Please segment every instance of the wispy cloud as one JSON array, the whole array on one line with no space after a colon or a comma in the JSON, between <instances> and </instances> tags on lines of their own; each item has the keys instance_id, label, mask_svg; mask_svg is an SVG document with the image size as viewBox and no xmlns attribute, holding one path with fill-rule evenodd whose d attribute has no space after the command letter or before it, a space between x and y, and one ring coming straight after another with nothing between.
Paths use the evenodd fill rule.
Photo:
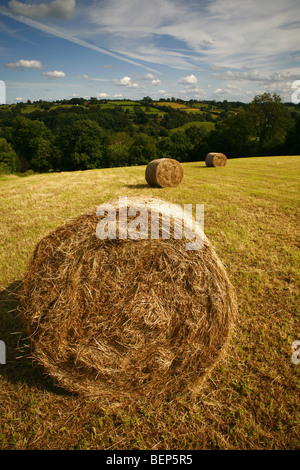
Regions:
<instances>
[{"instance_id":1,"label":"wispy cloud","mask_svg":"<svg viewBox=\"0 0 300 470\"><path fill-rule=\"evenodd\" d=\"M108 79L96 77L91 77L87 74L83 74L83 75L76 77L79 79L83 80L96 81L107 82L108 80Z\"/></svg>"},{"instance_id":2,"label":"wispy cloud","mask_svg":"<svg viewBox=\"0 0 300 470\"><path fill-rule=\"evenodd\" d=\"M10 0L8 3L8 8L12 14L16 15L20 15L34 19L38 19L48 17L60 18L67 19L71 19L74 15L76 3L75 0L54 0L48 4L45 3L35 4L24 3L17 0Z\"/></svg>"},{"instance_id":3,"label":"wispy cloud","mask_svg":"<svg viewBox=\"0 0 300 470\"><path fill-rule=\"evenodd\" d=\"M264 68L281 60L284 55L299 50L299 25L295 19L300 16L300 3L296 0L286 0L284 3L278 0L265 0L262 5L261 0L255 0L244 2L217 0L206 2L184 2L177 0L153 0L149 2L145 0L128 0L124 2L117 0L102 0L100 9L96 3L88 9L89 18L94 25L93 34L108 34L112 49L125 52L131 57L139 59L143 57L150 62L158 64L164 63L177 68L179 64L188 69L197 66L202 62L238 68L255 65ZM168 44L170 38L182 45L182 50L171 47L161 47L165 37ZM122 48L117 45L122 43Z\"/></svg>"},{"instance_id":4,"label":"wispy cloud","mask_svg":"<svg viewBox=\"0 0 300 470\"><path fill-rule=\"evenodd\" d=\"M213 79L232 80L237 81L272 82L291 81L299 78L300 70L300 66L297 71L293 71L273 72L269 74L264 74L260 73L256 70L244 71L236 71L228 70L222 73L212 73L208 76Z\"/></svg>"},{"instance_id":5,"label":"wispy cloud","mask_svg":"<svg viewBox=\"0 0 300 470\"><path fill-rule=\"evenodd\" d=\"M126 0L126 2L118 0L102 0L100 9L96 2L87 10L91 23L100 28L106 33L113 34L120 38L148 38L158 33L161 28L167 25L175 24L181 16L186 14L186 8L183 3L176 0L153 0L150 2L146 0Z\"/></svg>"},{"instance_id":6,"label":"wispy cloud","mask_svg":"<svg viewBox=\"0 0 300 470\"><path fill-rule=\"evenodd\" d=\"M146 41L146 43L138 42L134 46L131 44L127 44L124 42L122 49L118 43L118 48L113 48L114 52L121 54L136 60L145 61L157 65L161 65L170 67L174 69L185 70L190 70L198 68L199 57L197 57L193 52L183 51L178 51L174 49L168 49L161 44L156 45L150 41ZM154 70L155 72L160 74L159 70ZM194 66L196 62L197 66Z\"/></svg>"},{"instance_id":7,"label":"wispy cloud","mask_svg":"<svg viewBox=\"0 0 300 470\"><path fill-rule=\"evenodd\" d=\"M73 91L87 93L88 88L97 86L97 82L106 81L104 92L113 96L117 87L131 96L166 93L170 96L203 97L206 92L221 97L243 95L266 90L282 90L287 98L289 83L300 77L299 59L300 9L299 0L249 0L242 2L235 0L150 0L43 0L7 0L6 7L0 7L1 14L33 29L19 28L26 41L38 41L34 30L42 32L51 48L51 36L79 46L77 64L73 56L62 60L64 43L61 41L62 53L57 55L57 62L51 62L54 55L37 56L35 51L23 57L41 59L53 72L66 71L67 80L40 81L61 89L68 84L72 76L78 76ZM10 50L6 45L5 50L6 73L13 75L13 69L35 68L20 63L18 55L9 56ZM13 38L14 46L20 38L14 21L7 21L7 33ZM88 49L100 54L99 61L88 62L86 57L80 62L81 54L85 56ZM115 60L122 61L123 70L112 75L110 69L118 71ZM148 72L140 73L137 67ZM26 95L20 90L20 96Z\"/></svg>"},{"instance_id":8,"label":"wispy cloud","mask_svg":"<svg viewBox=\"0 0 300 470\"><path fill-rule=\"evenodd\" d=\"M160 72L150 67L117 54L94 44L89 43L64 31L62 31L37 21L30 18L26 18L22 16L16 16L16 17L9 12L1 8L0 13L2 14L15 19L33 28L44 32L51 35L71 42L89 49L93 50L102 54L106 54L119 60L127 62L150 71L153 71L157 73L161 73Z\"/></svg>"},{"instance_id":9,"label":"wispy cloud","mask_svg":"<svg viewBox=\"0 0 300 470\"><path fill-rule=\"evenodd\" d=\"M279 0L265 0L262 7L261 0L253 0L244 2L217 0L196 2L176 0L125 0L105 0L84 4L78 0L55 0L49 3L34 4L11 0L7 8L0 11L7 14L32 27L82 46L158 73L150 64L165 65L178 69L197 70L201 64L222 66L230 68L254 67L264 69L271 66L275 71L275 65L291 54L299 54L299 29L300 5L297 0L287 0L283 3ZM53 17L70 18L76 7L77 15L83 19L79 29L71 21L64 25L64 30L52 27L35 20Z\"/></svg>"}]
</instances>

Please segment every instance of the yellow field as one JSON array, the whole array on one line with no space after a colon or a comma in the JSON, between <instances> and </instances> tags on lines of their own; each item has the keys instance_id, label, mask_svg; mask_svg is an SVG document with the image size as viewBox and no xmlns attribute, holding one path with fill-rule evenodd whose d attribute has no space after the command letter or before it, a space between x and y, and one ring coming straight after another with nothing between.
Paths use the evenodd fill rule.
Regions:
<instances>
[{"instance_id":1,"label":"yellow field","mask_svg":"<svg viewBox=\"0 0 300 470\"><path fill-rule=\"evenodd\" d=\"M148 187L144 177L145 167L105 169L80 172L43 174L21 177L13 175L0 177L1 244L0 249L0 339L6 343L7 363L0 366L0 449L186 449L300 449L299 397L300 393L300 365L292 362L293 342L300 339L299 270L299 190L300 156L230 159L225 168L207 168L203 162L183 163L185 175L179 187L162 189ZM31 364L29 343L24 326L15 309L18 303L18 292L26 266L37 242L46 234L67 220L119 195L155 195L178 204L205 204L205 232L224 264L237 295L239 314L228 357L217 368L195 400L184 397L167 402L157 400L152 402L123 400L111 405L69 394L55 386L42 369Z\"/></svg>"}]
</instances>

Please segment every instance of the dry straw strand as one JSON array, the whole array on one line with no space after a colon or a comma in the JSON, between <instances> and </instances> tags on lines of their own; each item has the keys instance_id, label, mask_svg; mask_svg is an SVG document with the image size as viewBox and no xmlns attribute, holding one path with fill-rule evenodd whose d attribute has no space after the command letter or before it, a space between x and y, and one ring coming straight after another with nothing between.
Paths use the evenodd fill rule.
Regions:
<instances>
[{"instance_id":1,"label":"dry straw strand","mask_svg":"<svg viewBox=\"0 0 300 470\"><path fill-rule=\"evenodd\" d=\"M37 244L25 276L20 310L23 314L32 343L34 357L56 383L71 392L101 397L112 402L119 400L121 396L163 397L196 390L225 353L237 309L233 290L223 265L206 237L200 250L186 251L185 239L149 239L101 240L95 235L99 218L94 210L67 222L46 236ZM130 204L147 200L136 198L131 200ZM111 201L112 205L118 210L117 201ZM155 200L156 204L166 201Z\"/></svg>"},{"instance_id":2,"label":"dry straw strand","mask_svg":"<svg viewBox=\"0 0 300 470\"><path fill-rule=\"evenodd\" d=\"M222 167L226 165L227 163L227 157L222 153L211 152L206 155L205 162L208 167Z\"/></svg>"},{"instance_id":3,"label":"dry straw strand","mask_svg":"<svg viewBox=\"0 0 300 470\"><path fill-rule=\"evenodd\" d=\"M163 188L168 187L173 187L178 186L181 182L184 175L184 171L182 165L177 160L169 158L161 158L153 160L148 164L146 168L145 175L146 180L150 186L154 186Z\"/></svg>"}]
</instances>

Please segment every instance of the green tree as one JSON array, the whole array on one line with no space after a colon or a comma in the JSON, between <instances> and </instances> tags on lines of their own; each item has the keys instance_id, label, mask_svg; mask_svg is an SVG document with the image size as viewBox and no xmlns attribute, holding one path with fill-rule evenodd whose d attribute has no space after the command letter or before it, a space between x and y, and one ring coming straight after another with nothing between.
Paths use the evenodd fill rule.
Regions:
<instances>
[{"instance_id":1,"label":"green tree","mask_svg":"<svg viewBox=\"0 0 300 470\"><path fill-rule=\"evenodd\" d=\"M115 167L124 166L128 165L129 159L129 149L133 142L133 140L130 135L124 132L118 132L111 135L109 139L109 145L107 151L107 160L110 167Z\"/></svg>"},{"instance_id":2,"label":"green tree","mask_svg":"<svg viewBox=\"0 0 300 470\"><path fill-rule=\"evenodd\" d=\"M13 173L21 170L21 166L20 161L16 153L12 147L10 143L8 143L6 139L2 137L1 139L0 137L0 171L2 171L6 173Z\"/></svg>"},{"instance_id":3,"label":"green tree","mask_svg":"<svg viewBox=\"0 0 300 470\"><path fill-rule=\"evenodd\" d=\"M187 161L199 161L201 154L203 150L203 145L205 144L208 134L207 130L204 125L199 126L191 125L185 131L190 143L190 147L188 151Z\"/></svg>"},{"instance_id":4,"label":"green tree","mask_svg":"<svg viewBox=\"0 0 300 470\"><path fill-rule=\"evenodd\" d=\"M173 158L181 162L184 162L188 160L188 154L191 149L191 145L190 140L185 131L177 131L173 133L172 133L170 138L171 142L171 147L170 151Z\"/></svg>"},{"instance_id":5,"label":"green tree","mask_svg":"<svg viewBox=\"0 0 300 470\"><path fill-rule=\"evenodd\" d=\"M300 153L300 115L295 121L295 123L293 127L288 131L284 145L282 151L287 155L299 155Z\"/></svg>"},{"instance_id":6,"label":"green tree","mask_svg":"<svg viewBox=\"0 0 300 470\"><path fill-rule=\"evenodd\" d=\"M256 96L250 104L246 112L247 116L253 123L254 135L253 137L256 139L258 153L263 154L280 145L284 142L287 132L292 126L292 119L289 111L285 108L281 99L277 94L264 93L264 94Z\"/></svg>"},{"instance_id":7,"label":"green tree","mask_svg":"<svg viewBox=\"0 0 300 470\"><path fill-rule=\"evenodd\" d=\"M252 115L249 115L246 111L242 111L237 114L233 115L222 121L219 121L216 125L216 130L209 133L207 140L210 148L215 150L210 150L212 151L222 152L230 156L241 157L253 155L255 153L255 149L257 145L257 138L255 130L255 122Z\"/></svg>"},{"instance_id":8,"label":"green tree","mask_svg":"<svg viewBox=\"0 0 300 470\"><path fill-rule=\"evenodd\" d=\"M33 121L30 119L22 117L17 117L13 122L11 136L11 142L15 150L20 157L24 157L30 163L33 156L36 157L35 143L39 142L38 138L49 142L49 145L51 145L53 141L53 137L51 132L45 125L42 121L36 120Z\"/></svg>"},{"instance_id":9,"label":"green tree","mask_svg":"<svg viewBox=\"0 0 300 470\"><path fill-rule=\"evenodd\" d=\"M129 165L143 165L149 163L151 160L156 158L157 152L156 146L153 138L143 133L135 135L133 144L129 147Z\"/></svg>"},{"instance_id":10,"label":"green tree","mask_svg":"<svg viewBox=\"0 0 300 470\"><path fill-rule=\"evenodd\" d=\"M157 145L157 150L161 158L171 158L171 156L172 150L171 152L172 145L171 140L169 136L164 136L158 140Z\"/></svg>"},{"instance_id":11,"label":"green tree","mask_svg":"<svg viewBox=\"0 0 300 470\"><path fill-rule=\"evenodd\" d=\"M107 146L107 140L105 131L94 121L87 119L75 122L73 125L68 127L61 132L57 141L61 154L60 169L67 170L65 171L92 169L99 168L107 166L105 151Z\"/></svg>"},{"instance_id":12,"label":"green tree","mask_svg":"<svg viewBox=\"0 0 300 470\"><path fill-rule=\"evenodd\" d=\"M206 138L208 133L207 130L204 125L199 126L195 125L191 125L185 129L185 132L190 142L190 145L193 147L197 145L201 142Z\"/></svg>"},{"instance_id":13,"label":"green tree","mask_svg":"<svg viewBox=\"0 0 300 470\"><path fill-rule=\"evenodd\" d=\"M255 97L249 105L240 111L217 123L215 132L210 133L207 140L211 148L229 155L239 157L257 155L265 155L275 153L284 142L288 131L292 125L292 119L290 114L284 106L279 96L275 94L272 97L268 92Z\"/></svg>"},{"instance_id":14,"label":"green tree","mask_svg":"<svg viewBox=\"0 0 300 470\"><path fill-rule=\"evenodd\" d=\"M53 148L52 144L49 140L42 137L36 137L30 140L30 145L32 149L30 161L31 167L34 171L42 173L43 172L47 172L52 169L52 158Z\"/></svg>"}]
</instances>

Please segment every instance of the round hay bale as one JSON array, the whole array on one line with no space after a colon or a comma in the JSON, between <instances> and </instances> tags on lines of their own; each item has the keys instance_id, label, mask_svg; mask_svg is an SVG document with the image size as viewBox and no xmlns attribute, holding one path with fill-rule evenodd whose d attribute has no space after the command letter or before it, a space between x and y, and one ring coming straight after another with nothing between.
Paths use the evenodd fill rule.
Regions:
<instances>
[{"instance_id":1,"label":"round hay bale","mask_svg":"<svg viewBox=\"0 0 300 470\"><path fill-rule=\"evenodd\" d=\"M225 166L227 162L227 157L222 153L218 153L212 152L208 154L207 153L205 160L206 165L209 167L221 167Z\"/></svg>"},{"instance_id":2,"label":"round hay bale","mask_svg":"<svg viewBox=\"0 0 300 470\"><path fill-rule=\"evenodd\" d=\"M69 391L87 395L98 396L110 401L116 401L122 396L162 397L197 390L206 376L217 364L226 349L236 311L233 290L225 270L211 244L203 234L203 247L198 250L186 250L187 238L175 239L170 229L170 239L121 239L119 230L116 239L101 239L96 234L98 222L105 220L93 211L69 221L46 236L37 244L25 276L20 310L24 316L32 343L33 356L57 384ZM165 202L157 199L134 198L128 201L128 208L135 204L146 204L150 222L156 209L163 215L167 213L162 207ZM175 211L170 218L171 228L182 222ZM121 206L112 200L111 204L120 220ZM128 219L128 223L136 220L131 215ZM200 233L200 228L194 226L195 233Z\"/></svg>"},{"instance_id":3,"label":"round hay bale","mask_svg":"<svg viewBox=\"0 0 300 470\"><path fill-rule=\"evenodd\" d=\"M145 178L149 185L163 188L168 187L173 187L178 186L181 182L184 175L184 171L182 165L177 160L169 158L160 158L152 161L147 165L145 173Z\"/></svg>"}]
</instances>

